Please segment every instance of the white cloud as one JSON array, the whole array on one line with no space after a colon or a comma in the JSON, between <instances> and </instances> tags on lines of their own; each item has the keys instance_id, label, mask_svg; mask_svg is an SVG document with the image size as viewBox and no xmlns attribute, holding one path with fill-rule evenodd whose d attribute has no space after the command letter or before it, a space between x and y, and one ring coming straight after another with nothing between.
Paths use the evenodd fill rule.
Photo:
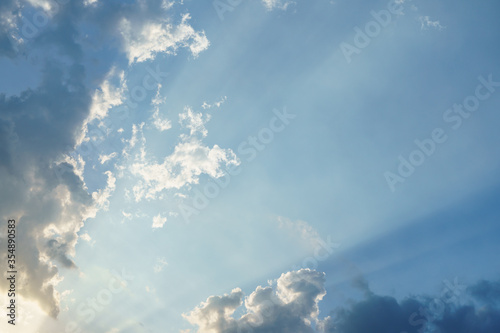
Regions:
<instances>
[{"instance_id":1,"label":"white cloud","mask_svg":"<svg viewBox=\"0 0 500 333\"><path fill-rule=\"evenodd\" d=\"M47 14L53 10L53 6L52 1L48 0L27 0L32 6L43 9Z\"/></svg>"},{"instance_id":2,"label":"white cloud","mask_svg":"<svg viewBox=\"0 0 500 333\"><path fill-rule=\"evenodd\" d=\"M115 183L116 183L116 179L111 171L106 171L105 173L107 176L107 184L105 188L92 193L92 196L96 205L96 209L97 208L105 210L108 210L109 206L109 199L111 195L114 191L116 186Z\"/></svg>"},{"instance_id":3,"label":"white cloud","mask_svg":"<svg viewBox=\"0 0 500 333\"><path fill-rule=\"evenodd\" d=\"M80 237L81 239L85 241L90 242L92 239L88 233L83 233L85 234L81 234Z\"/></svg>"},{"instance_id":4,"label":"white cloud","mask_svg":"<svg viewBox=\"0 0 500 333\"><path fill-rule=\"evenodd\" d=\"M202 106L203 109L209 109L214 107L218 108L227 100L227 96L224 96L218 101L212 104L208 104L207 102L204 102Z\"/></svg>"},{"instance_id":5,"label":"white cloud","mask_svg":"<svg viewBox=\"0 0 500 333\"><path fill-rule=\"evenodd\" d=\"M93 97L92 104L90 111L89 118L89 122L95 119L102 119L106 117L109 109L112 107L120 105L123 103L123 95L126 88L126 85L123 71L118 72L113 68L108 75L107 79L101 84L100 89L96 90ZM110 81L116 74L120 80L120 86L114 86Z\"/></svg>"},{"instance_id":6,"label":"white cloud","mask_svg":"<svg viewBox=\"0 0 500 333\"><path fill-rule=\"evenodd\" d=\"M87 6L93 6L97 5L98 1L99 0L84 0L84 5Z\"/></svg>"},{"instance_id":7,"label":"white cloud","mask_svg":"<svg viewBox=\"0 0 500 333\"><path fill-rule=\"evenodd\" d=\"M189 313L182 315L192 324L198 326L197 333L221 333L252 332L256 333L273 332L278 333L293 332L298 333L313 332L312 325L318 322L319 309L318 304L326 293L324 286L325 280L325 274L307 269L303 269L282 274L277 280L275 286L257 287L255 291L244 299L244 313L238 317L234 316L235 310L243 304L243 292L238 288L232 290L231 294L222 296L211 296Z\"/></svg>"},{"instance_id":8,"label":"white cloud","mask_svg":"<svg viewBox=\"0 0 500 333\"><path fill-rule=\"evenodd\" d=\"M273 0L262 0L263 3L267 10L271 10L276 9L285 10L289 7L288 6L294 3L293 1Z\"/></svg>"},{"instance_id":9,"label":"white cloud","mask_svg":"<svg viewBox=\"0 0 500 333\"><path fill-rule=\"evenodd\" d=\"M138 148L139 152L129 166L129 171L139 179L132 189L137 203L143 199L156 199L158 194L164 190L173 189L179 189L187 185L198 184L200 175L205 174L214 178L218 178L224 175L224 169L232 165L239 165L239 160L231 149L223 149L216 145L212 147L207 146L196 136L206 137L207 131L204 125L210 119L210 115L193 112L192 108L186 107L184 112L179 115L181 125L190 130L189 135L181 134L180 141L175 147L172 153L164 158L162 162L158 162L149 158L146 153L146 141L142 132L143 124L139 127L134 124L132 137L129 141L130 150L135 147L139 136L141 136L141 146Z\"/></svg>"},{"instance_id":10,"label":"white cloud","mask_svg":"<svg viewBox=\"0 0 500 333\"><path fill-rule=\"evenodd\" d=\"M130 170L132 174L139 177L140 181L133 189L136 201L140 201L144 198L150 199L154 199L158 193L166 189L179 189L186 185L198 183L200 174L206 174L214 178L218 178L224 175L223 166L238 165L239 162L235 154L229 149L223 149L216 145L211 148L202 144L197 138L192 138L187 141L179 143L175 148L173 153L167 156L162 163L150 162L145 158L131 165Z\"/></svg>"},{"instance_id":11,"label":"white cloud","mask_svg":"<svg viewBox=\"0 0 500 333\"><path fill-rule=\"evenodd\" d=\"M124 99L124 92L126 89L126 83L124 75L124 71L118 71L114 66L107 74L99 89L96 89L92 97L92 103L90 107L90 111L87 117L82 124L82 129L80 134L77 138L76 146L77 146L88 140L87 135L89 125L95 120L101 120L107 117L109 110L113 107L121 105ZM117 79L119 83L115 86L112 82Z\"/></svg>"},{"instance_id":12,"label":"white cloud","mask_svg":"<svg viewBox=\"0 0 500 333\"><path fill-rule=\"evenodd\" d=\"M208 132L204 125L210 120L211 116L207 113L204 118L203 113L197 113L193 111L190 107L185 107L184 112L179 115L179 120L180 124L190 130L190 135L195 135L193 134L200 133L204 138L208 133Z\"/></svg>"},{"instance_id":13,"label":"white cloud","mask_svg":"<svg viewBox=\"0 0 500 333\"><path fill-rule=\"evenodd\" d=\"M439 21L432 21L429 16L421 16L420 15L419 20L421 24L421 29L425 29L430 27L433 28L440 30L444 29L445 27L441 25Z\"/></svg>"},{"instance_id":14,"label":"white cloud","mask_svg":"<svg viewBox=\"0 0 500 333\"><path fill-rule=\"evenodd\" d=\"M153 115L153 123L154 127L158 129L160 131L164 131L170 129L172 126L171 121L167 119L160 116L160 105L164 103L166 99L160 97L160 93L161 85L159 85L158 88L157 93L155 97L152 102L154 110Z\"/></svg>"},{"instance_id":15,"label":"white cloud","mask_svg":"<svg viewBox=\"0 0 500 333\"><path fill-rule=\"evenodd\" d=\"M201 52L208 48L210 44L203 31L196 31L188 22L191 18L189 14L183 14L180 25L175 25L167 21L159 22L148 22L141 26L135 26L132 22L125 18L121 20L120 29L124 42L124 47L128 57L129 63L138 62L154 59L157 53L164 53L175 54L179 47L185 47L189 48L193 56L197 57Z\"/></svg>"},{"instance_id":16,"label":"white cloud","mask_svg":"<svg viewBox=\"0 0 500 333\"><path fill-rule=\"evenodd\" d=\"M107 155L99 155L99 161L102 165L103 164L112 159L116 157L117 155L117 153L115 152L112 153Z\"/></svg>"},{"instance_id":17,"label":"white cloud","mask_svg":"<svg viewBox=\"0 0 500 333\"><path fill-rule=\"evenodd\" d=\"M153 229L158 228L163 228L164 224L166 223L167 219L166 217L162 217L161 214L156 215L158 216L153 217L153 222L152 227Z\"/></svg>"},{"instance_id":18,"label":"white cloud","mask_svg":"<svg viewBox=\"0 0 500 333\"><path fill-rule=\"evenodd\" d=\"M146 141L142 132L145 124L144 122L137 125L138 124L133 124L132 127L132 134L130 139L128 140L124 140L129 144L123 150L122 155L127 156L132 149L135 148L136 144L140 141L141 145L145 145Z\"/></svg>"}]
</instances>

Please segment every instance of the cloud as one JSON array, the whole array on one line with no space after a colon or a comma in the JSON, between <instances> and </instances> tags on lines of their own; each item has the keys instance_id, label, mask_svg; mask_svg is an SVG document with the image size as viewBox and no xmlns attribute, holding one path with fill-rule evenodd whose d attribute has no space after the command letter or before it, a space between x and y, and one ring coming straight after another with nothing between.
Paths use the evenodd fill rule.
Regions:
<instances>
[{"instance_id":1,"label":"cloud","mask_svg":"<svg viewBox=\"0 0 500 333\"><path fill-rule=\"evenodd\" d=\"M235 154L229 149L223 149L216 145L212 147L205 146L201 141L195 138L191 138L187 140L179 143L174 149L173 153L164 158L162 163L148 161L144 154L142 159L134 163L130 167L130 172L135 176L139 178L139 183L133 187L134 195L137 202L145 198L150 199L154 199L159 192L168 189L179 189L190 184L198 184L200 175L206 174L214 178L218 178L224 175L223 169L231 165L236 165L239 163Z\"/></svg>"},{"instance_id":2,"label":"cloud","mask_svg":"<svg viewBox=\"0 0 500 333\"><path fill-rule=\"evenodd\" d=\"M348 309L342 308L336 310L319 324L320 332L329 333L361 333L372 332L385 333L400 332L415 333L420 332L421 325L413 325L410 323L421 323L413 317L422 319L417 313L423 304L413 299L409 299L405 300L400 303L392 297L384 296L372 295L365 300L357 302Z\"/></svg>"},{"instance_id":3,"label":"cloud","mask_svg":"<svg viewBox=\"0 0 500 333\"><path fill-rule=\"evenodd\" d=\"M387 333L417 333L426 332L459 333L471 332L478 333L497 333L500 328L500 282L482 281L465 289L455 281L454 285L445 280L445 287L442 293L436 297L424 296L411 296L399 301L392 297L377 295L370 290L367 282L362 276L353 280L353 285L363 291L365 296L363 300L350 300L350 305L337 307L324 318L319 318L320 310L320 302L325 295L325 274L307 268L282 274L275 282L271 282L265 287L259 286L246 298L240 288L233 289L232 293L221 296L211 296L190 312L183 315L191 324L197 326L197 333L226 333L247 332L258 333L271 332L275 333L302 332L337 333L364 333L368 332ZM470 303L461 306L460 300L468 298Z\"/></svg>"},{"instance_id":4,"label":"cloud","mask_svg":"<svg viewBox=\"0 0 500 333\"><path fill-rule=\"evenodd\" d=\"M117 155L117 153L115 152L112 153L107 155L99 155L99 161L102 165L103 164L116 157Z\"/></svg>"},{"instance_id":5,"label":"cloud","mask_svg":"<svg viewBox=\"0 0 500 333\"><path fill-rule=\"evenodd\" d=\"M276 9L285 10L287 9L289 5L296 3L292 1L274 0L262 0L263 3L267 10L272 10Z\"/></svg>"},{"instance_id":6,"label":"cloud","mask_svg":"<svg viewBox=\"0 0 500 333\"><path fill-rule=\"evenodd\" d=\"M153 229L158 228L163 228L164 224L166 223L167 219L166 217L162 217L161 214L159 214L153 218L153 222L152 227Z\"/></svg>"},{"instance_id":7,"label":"cloud","mask_svg":"<svg viewBox=\"0 0 500 333\"><path fill-rule=\"evenodd\" d=\"M95 204L98 209L108 210L109 206L109 199L111 195L114 191L116 187L116 179L111 171L106 171L105 173L107 177L107 183L106 187L97 191L93 193L92 194Z\"/></svg>"},{"instance_id":8,"label":"cloud","mask_svg":"<svg viewBox=\"0 0 500 333\"><path fill-rule=\"evenodd\" d=\"M433 28L440 30L444 29L445 27L441 25L439 21L432 21L429 16L421 16L420 15L419 20L421 24L421 30L426 29L430 27Z\"/></svg>"},{"instance_id":9,"label":"cloud","mask_svg":"<svg viewBox=\"0 0 500 333\"><path fill-rule=\"evenodd\" d=\"M130 150L134 148L140 137L141 141L139 152L129 166L130 173L138 179L133 191L136 202L146 199L156 199L160 192L170 189L179 189L185 186L198 183L201 175L205 174L214 178L218 178L224 176L224 169L232 165L239 165L239 160L231 149L223 149L217 145L210 147L205 145L199 137L204 138L208 133L204 125L210 119L210 115L204 115L193 111L190 107L186 107L183 113L179 115L181 125L190 130L188 134L180 134L180 141L174 148L173 152L165 157L161 163L150 159L146 153L146 141L142 132L144 124L138 126L134 125L132 136L129 142Z\"/></svg>"},{"instance_id":10,"label":"cloud","mask_svg":"<svg viewBox=\"0 0 500 333\"><path fill-rule=\"evenodd\" d=\"M167 53L174 54L179 47L187 47L195 58L203 51L207 49L210 44L203 31L196 31L188 22L191 18L189 14L184 14L179 25L174 25L168 21L153 22L149 22L141 26L136 26L130 20L123 18L120 25L124 42L124 47L128 57L129 63L138 62L154 59L157 53Z\"/></svg>"},{"instance_id":11,"label":"cloud","mask_svg":"<svg viewBox=\"0 0 500 333\"><path fill-rule=\"evenodd\" d=\"M497 305L500 301L500 281L491 281L483 280L468 288L468 290L472 296L481 301L487 304L492 305Z\"/></svg>"},{"instance_id":12,"label":"cloud","mask_svg":"<svg viewBox=\"0 0 500 333\"><path fill-rule=\"evenodd\" d=\"M115 106L123 104L124 92L126 88L125 72L123 70L119 71L114 66L108 73L100 88L95 91L93 97L89 117L86 122L89 123L96 119L100 120L108 116L108 110ZM112 82L117 80L118 80L117 85Z\"/></svg>"},{"instance_id":13,"label":"cloud","mask_svg":"<svg viewBox=\"0 0 500 333\"><path fill-rule=\"evenodd\" d=\"M26 89L16 95L0 94L0 187L9 190L0 192L0 220L15 219L17 223L17 239L22 246L17 249L18 283L19 292L30 301L36 301L44 311L54 317L58 317L60 297L55 287L62 278L59 273L59 267L75 269L74 257L78 234L87 219L95 217L98 211L109 207L109 199L115 188L116 179L111 171L106 172L107 184L90 194L84 180L85 161L78 152L79 145L87 139L88 125L95 120L100 122L108 117L109 110L122 103L126 84L123 71L119 69L117 59L124 53L129 61L145 61L162 52L173 53L180 47L187 47L195 57L210 45L204 33L194 30L189 23L189 14L184 14L178 25L165 13L171 8L162 1L95 2L69 1L62 5L54 1L42 0L19 1L7 0L0 2L0 56L5 61L19 62L35 51L40 60L34 68L39 79L38 86ZM32 35L27 37L22 25L32 17L22 17L33 12L46 15L49 20ZM98 65L89 60L98 56L97 50L106 50L106 57L100 57ZM216 147L208 151L209 159L218 160L217 151ZM103 164L112 157L112 153L100 156ZM125 23L131 30L121 30ZM196 169L186 176L197 174ZM1 236L0 242L5 241L5 236ZM5 251L0 259L5 260Z\"/></svg>"},{"instance_id":14,"label":"cloud","mask_svg":"<svg viewBox=\"0 0 500 333\"><path fill-rule=\"evenodd\" d=\"M370 331L383 333L398 332L416 333L421 332L461 333L469 332L482 333L498 332L500 328L500 310L498 306L500 302L500 282L481 281L466 289L455 281L454 285L445 280L445 287L442 293L436 297L424 296L410 296L399 302L392 297L376 295L368 289L365 281L361 285L361 289L366 291L364 300L355 302L348 308L337 308L324 320L318 326L321 332L330 333L362 333ZM467 304L461 305L462 300L468 300Z\"/></svg>"},{"instance_id":15,"label":"cloud","mask_svg":"<svg viewBox=\"0 0 500 333\"><path fill-rule=\"evenodd\" d=\"M83 240L89 242L91 242L92 238L91 237L88 233L83 233L85 234L81 234L80 237Z\"/></svg>"},{"instance_id":16,"label":"cloud","mask_svg":"<svg viewBox=\"0 0 500 333\"><path fill-rule=\"evenodd\" d=\"M202 106L203 109L209 109L214 107L218 108L227 101L227 96L223 96L220 100L212 104L209 104L206 102L203 103Z\"/></svg>"},{"instance_id":17,"label":"cloud","mask_svg":"<svg viewBox=\"0 0 500 333\"><path fill-rule=\"evenodd\" d=\"M12 30L17 28L16 22L18 19L18 14L15 14L19 8L19 3L14 0L5 0L0 3L0 57L4 56L10 58L14 58L16 55L18 47L22 44L22 40L18 37L12 34Z\"/></svg>"},{"instance_id":18,"label":"cloud","mask_svg":"<svg viewBox=\"0 0 500 333\"><path fill-rule=\"evenodd\" d=\"M191 136L199 132L203 138L207 136L208 132L204 125L210 120L211 116L208 114L204 116L201 112L199 113L194 112L190 107L185 107L184 112L179 115L179 123L186 128L190 130L190 134Z\"/></svg>"},{"instance_id":19,"label":"cloud","mask_svg":"<svg viewBox=\"0 0 500 333\"><path fill-rule=\"evenodd\" d=\"M2 220L17 219L17 239L23 246L18 248L19 291L28 299L37 301L41 308L55 318L59 312L59 295L54 287L61 279L58 272L58 265L69 268L75 268L72 258L78 237L78 232L87 218L95 212L92 197L87 191L76 166L63 158L76 143L75 134L88 114L91 101L89 92L83 84L85 70L76 59L68 58L69 65L63 65L56 59L47 59L42 69L42 79L39 88L26 90L19 95L7 97L0 93L0 137L2 141L0 152L0 187L10 190L0 192L0 216Z\"/></svg>"},{"instance_id":20,"label":"cloud","mask_svg":"<svg viewBox=\"0 0 500 333\"><path fill-rule=\"evenodd\" d=\"M305 269L282 274L277 280L274 286L258 287L245 299L243 293L239 288L234 289L230 294L222 296L212 296L189 313L182 315L192 324L198 326L197 333L222 332L226 333L247 332L273 332L277 333L284 332L313 332L312 323L316 321L319 313L318 304L326 293L324 287L325 277L324 273ZM244 303L244 313L238 318L233 317L234 311Z\"/></svg>"},{"instance_id":21,"label":"cloud","mask_svg":"<svg viewBox=\"0 0 500 333\"><path fill-rule=\"evenodd\" d=\"M171 121L167 119L160 116L160 105L164 104L165 100L165 98L161 98L160 95L161 84L159 85L158 86L157 93L155 97L152 102L152 104L154 108L153 116L153 126L159 130L160 131L164 131L170 129L172 126Z\"/></svg>"}]
</instances>

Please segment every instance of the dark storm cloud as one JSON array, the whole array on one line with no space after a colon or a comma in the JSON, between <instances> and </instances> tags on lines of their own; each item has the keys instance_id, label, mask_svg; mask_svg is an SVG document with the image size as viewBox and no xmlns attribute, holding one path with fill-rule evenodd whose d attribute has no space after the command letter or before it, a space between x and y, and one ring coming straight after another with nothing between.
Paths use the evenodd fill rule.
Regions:
<instances>
[{"instance_id":1,"label":"dark storm cloud","mask_svg":"<svg viewBox=\"0 0 500 333\"><path fill-rule=\"evenodd\" d=\"M326 319L321 325L323 332L334 333L365 333L369 332L388 333L402 332L415 333L419 332L421 325L412 325L410 322L413 314L418 314L419 309L424 305L415 299L409 299L405 300L400 303L394 298L386 296L371 295L368 299L362 301L355 304L350 309L339 309L332 313L330 318ZM414 324L418 323L415 320Z\"/></svg>"},{"instance_id":2,"label":"dark storm cloud","mask_svg":"<svg viewBox=\"0 0 500 333\"><path fill-rule=\"evenodd\" d=\"M497 305L500 301L500 281L491 281L483 280L468 288L468 292L474 297L479 300L485 303L493 305Z\"/></svg>"}]
</instances>

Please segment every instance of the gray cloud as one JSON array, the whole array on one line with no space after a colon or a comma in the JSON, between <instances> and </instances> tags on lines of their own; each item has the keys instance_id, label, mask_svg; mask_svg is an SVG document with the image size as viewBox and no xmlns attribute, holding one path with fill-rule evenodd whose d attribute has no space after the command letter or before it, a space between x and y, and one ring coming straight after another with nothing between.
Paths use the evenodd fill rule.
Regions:
<instances>
[{"instance_id":1,"label":"gray cloud","mask_svg":"<svg viewBox=\"0 0 500 333\"><path fill-rule=\"evenodd\" d=\"M54 288L61 279L59 268L75 269L74 257L78 234L86 219L94 217L113 188L92 194L88 192L77 159L82 158L73 152L89 114L94 93L111 69L130 46L135 38L124 39L120 32L120 22L127 18L133 29L140 29L157 20L169 23L168 8L161 8L162 1L135 2L99 1L97 6L85 6L83 1L46 1L52 5L52 9L35 8L27 1L14 1L1 1L0 7L0 57L7 57L16 62L36 53L38 60L36 68L40 77L39 85L15 95L0 94L0 212L0 219L4 221L14 218L17 222L17 243L16 263L19 274L18 290L24 297L36 301L44 311L56 318L59 312L59 294ZM47 22L36 27L36 33L26 35L26 27L33 11L48 18ZM93 59L95 50L109 50L106 58L98 60L98 67ZM90 40L79 31L83 25L92 33ZM181 47L191 47L189 43L183 40ZM5 242L5 234L0 234L0 243ZM166 52L169 50L156 48L154 52ZM0 289L5 289L5 281L0 284ZM184 21L183 29L190 28ZM6 260L4 251L1 260ZM23 80L14 77L9 80ZM175 49L177 45L168 44Z\"/></svg>"},{"instance_id":2,"label":"gray cloud","mask_svg":"<svg viewBox=\"0 0 500 333\"><path fill-rule=\"evenodd\" d=\"M198 327L197 333L270 332L276 333L295 332L345 333L420 333L424 332L461 333L469 332L480 333L492 333L500 331L500 282L482 281L469 287L461 296L469 302L464 305L458 303L458 298L449 298L450 294L456 295L457 289L447 289L438 297L423 296L409 297L399 301L392 297L376 295L369 289L367 281L362 276L353 280L353 285L365 292L365 298L357 301L351 300L349 307L339 307L331 311L325 319L318 318L320 301L326 293L324 287L324 274L306 269L283 274L272 286L258 287L245 299L240 289L236 289L229 295L209 297L206 301L189 313L184 315L189 322ZM237 309L242 305L242 314L236 317Z\"/></svg>"}]
</instances>

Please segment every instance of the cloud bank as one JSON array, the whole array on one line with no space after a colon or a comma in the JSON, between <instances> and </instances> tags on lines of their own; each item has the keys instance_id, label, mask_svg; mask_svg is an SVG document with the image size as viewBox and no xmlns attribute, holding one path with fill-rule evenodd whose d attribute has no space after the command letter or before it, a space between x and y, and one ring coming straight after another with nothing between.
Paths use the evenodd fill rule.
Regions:
<instances>
[{"instance_id":1,"label":"cloud bank","mask_svg":"<svg viewBox=\"0 0 500 333\"><path fill-rule=\"evenodd\" d=\"M378 295L372 292L364 278L356 278L352 285L364 292L364 300L351 300L349 305L328 311L322 309L320 314L321 301L326 294L324 273L308 269L285 273L265 287L259 286L246 298L241 289L237 288L230 293L222 296L212 296L184 316L189 322L197 327L196 333L271 332L276 333L301 332L342 333L365 333L369 332L388 333L419 333L423 332L462 333L468 332L483 333L500 332L500 282L481 281L467 288L459 284L446 282L443 292L434 298L426 295L408 297L400 301L392 297Z\"/></svg>"}]
</instances>

